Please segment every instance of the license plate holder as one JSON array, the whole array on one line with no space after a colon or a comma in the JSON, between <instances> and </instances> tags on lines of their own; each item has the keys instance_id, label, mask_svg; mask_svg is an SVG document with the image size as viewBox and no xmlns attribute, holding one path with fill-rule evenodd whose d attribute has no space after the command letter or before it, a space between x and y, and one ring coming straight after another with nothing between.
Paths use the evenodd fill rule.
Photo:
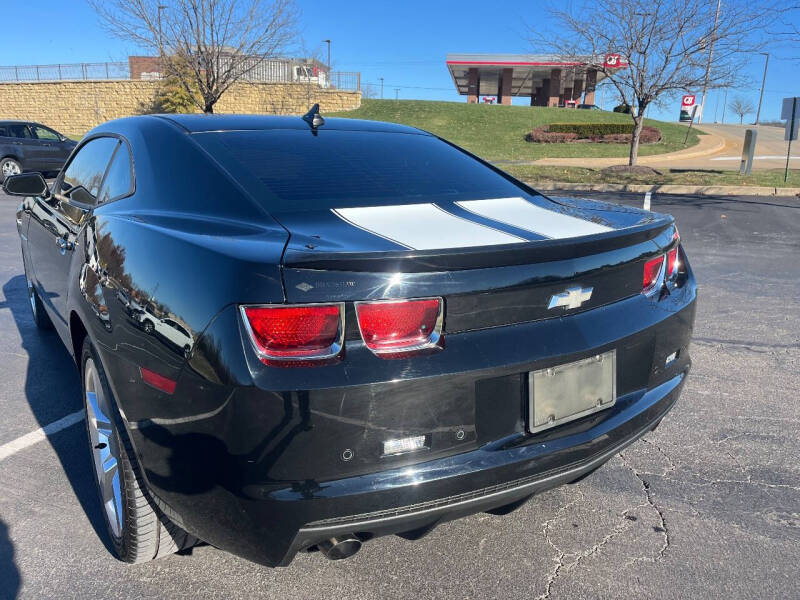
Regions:
<instances>
[{"instance_id":1,"label":"license plate holder","mask_svg":"<svg viewBox=\"0 0 800 600\"><path fill-rule=\"evenodd\" d=\"M536 433L611 407L616 403L616 351L612 350L607 352L573 362L535 371L529 372L529 405L528 428L529 432Z\"/></svg>"}]
</instances>

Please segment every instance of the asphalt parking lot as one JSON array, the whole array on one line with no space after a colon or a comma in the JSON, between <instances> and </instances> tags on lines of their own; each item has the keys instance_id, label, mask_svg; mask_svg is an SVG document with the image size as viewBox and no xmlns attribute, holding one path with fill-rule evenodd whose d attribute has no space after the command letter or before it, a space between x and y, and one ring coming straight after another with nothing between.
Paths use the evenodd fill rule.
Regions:
<instances>
[{"instance_id":1,"label":"asphalt parking lot","mask_svg":"<svg viewBox=\"0 0 800 600\"><path fill-rule=\"evenodd\" d=\"M483 514L443 525L416 543L393 537L370 542L351 560L330 562L318 553L299 556L289 568L269 570L207 546L137 567L119 563L108 553L82 424L79 420L35 443L35 437L20 438L82 409L75 366L54 334L36 331L28 307L14 215L16 200L0 195L0 598L78 597L373 598L787 598L800 596L797 561L800 551L800 208L800 199L767 198L653 197L652 209L674 214L700 286L698 315L692 351L694 366L680 402L660 427L583 481L542 494L504 518ZM602 198L640 204L641 196Z\"/></svg>"}]
</instances>

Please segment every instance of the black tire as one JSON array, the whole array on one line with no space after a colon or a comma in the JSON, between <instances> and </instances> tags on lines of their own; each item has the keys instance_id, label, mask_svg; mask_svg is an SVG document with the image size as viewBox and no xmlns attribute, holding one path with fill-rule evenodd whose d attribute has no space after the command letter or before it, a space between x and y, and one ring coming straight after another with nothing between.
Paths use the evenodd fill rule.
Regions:
<instances>
[{"instance_id":1,"label":"black tire","mask_svg":"<svg viewBox=\"0 0 800 600\"><path fill-rule=\"evenodd\" d=\"M27 273L27 269L25 269L25 275L29 304L31 309L33 320L38 329L43 330L53 330L53 324L43 305L38 293L32 283Z\"/></svg>"},{"instance_id":2,"label":"black tire","mask_svg":"<svg viewBox=\"0 0 800 600\"><path fill-rule=\"evenodd\" d=\"M148 334L152 334L154 331L154 324L149 320L145 320L143 323L143 328L144 332Z\"/></svg>"},{"instance_id":3,"label":"black tire","mask_svg":"<svg viewBox=\"0 0 800 600\"><path fill-rule=\"evenodd\" d=\"M0 160L0 183L3 183L5 179L5 172L11 167L19 173L23 171L20 163L15 159L7 157Z\"/></svg>"},{"instance_id":4,"label":"black tire","mask_svg":"<svg viewBox=\"0 0 800 600\"><path fill-rule=\"evenodd\" d=\"M198 540L170 521L156 505L145 489L141 472L108 384L103 367L93 346L87 336L84 341L81 357L82 386L87 433L95 480L103 509L103 515L115 554L122 561L130 563L140 563L163 557L188 548L196 544ZM117 451L117 468L120 492L119 523L116 531L109 518L109 513L104 504L102 487L95 461L96 456L94 443L89 419L94 412L90 411L87 390L87 365L95 371L105 399L104 407L111 413L108 417L111 431L108 444Z\"/></svg>"}]
</instances>

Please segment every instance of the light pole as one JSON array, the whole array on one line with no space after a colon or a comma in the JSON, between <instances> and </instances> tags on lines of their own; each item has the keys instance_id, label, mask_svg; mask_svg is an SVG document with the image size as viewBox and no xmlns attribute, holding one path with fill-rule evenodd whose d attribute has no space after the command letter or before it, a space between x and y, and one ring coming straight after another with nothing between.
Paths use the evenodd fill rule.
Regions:
<instances>
[{"instance_id":1,"label":"light pole","mask_svg":"<svg viewBox=\"0 0 800 600\"><path fill-rule=\"evenodd\" d=\"M724 124L727 105L727 101L728 89L726 86L723 104L723 109L721 122Z\"/></svg>"},{"instance_id":2,"label":"light pole","mask_svg":"<svg viewBox=\"0 0 800 600\"><path fill-rule=\"evenodd\" d=\"M162 21L162 10L168 7L165 5L160 4L157 6L158 20L158 34L159 56L159 77L162 77L164 52L163 49Z\"/></svg>"},{"instance_id":3,"label":"light pole","mask_svg":"<svg viewBox=\"0 0 800 600\"><path fill-rule=\"evenodd\" d=\"M760 113L761 108L762 104L764 91L768 65L769 59L769 53L763 52L759 52L766 57L763 76L759 102L758 107L755 123L756 126L759 125Z\"/></svg>"},{"instance_id":4,"label":"light pole","mask_svg":"<svg viewBox=\"0 0 800 600\"><path fill-rule=\"evenodd\" d=\"M322 42L327 44L327 62L328 76L330 79L331 63L331 39L327 39Z\"/></svg>"},{"instance_id":5,"label":"light pole","mask_svg":"<svg viewBox=\"0 0 800 600\"><path fill-rule=\"evenodd\" d=\"M721 4L721 0L717 0L717 4L714 25L710 43L709 52L703 90L703 95L700 108L700 114L698 120L698 124L702 122L703 114L707 93L707 89L709 81L713 55L714 44L716 39L718 22L720 13Z\"/></svg>"},{"instance_id":6,"label":"light pole","mask_svg":"<svg viewBox=\"0 0 800 600\"><path fill-rule=\"evenodd\" d=\"M379 79L381 83L380 92L380 98L383 99L384 99L384 79L385 78L381 77Z\"/></svg>"}]
</instances>

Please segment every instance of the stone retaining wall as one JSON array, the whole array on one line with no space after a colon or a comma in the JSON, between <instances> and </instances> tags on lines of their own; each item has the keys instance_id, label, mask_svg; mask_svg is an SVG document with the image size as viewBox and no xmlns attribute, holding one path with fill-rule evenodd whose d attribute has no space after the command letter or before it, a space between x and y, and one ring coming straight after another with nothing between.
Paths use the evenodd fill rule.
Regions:
<instances>
[{"instance_id":1,"label":"stone retaining wall","mask_svg":"<svg viewBox=\"0 0 800 600\"><path fill-rule=\"evenodd\" d=\"M111 80L107 81L55 81L0 84L0 118L30 120L40 122L66 134L81 135L93 127L105 121L120 117L146 113L150 110L158 85L157 81L135 80ZM241 83L235 85L224 94L214 109L216 113L303 114L314 102L319 102L322 113L355 109L361 105L361 92L324 89L317 86L293 83Z\"/></svg>"}]
</instances>

